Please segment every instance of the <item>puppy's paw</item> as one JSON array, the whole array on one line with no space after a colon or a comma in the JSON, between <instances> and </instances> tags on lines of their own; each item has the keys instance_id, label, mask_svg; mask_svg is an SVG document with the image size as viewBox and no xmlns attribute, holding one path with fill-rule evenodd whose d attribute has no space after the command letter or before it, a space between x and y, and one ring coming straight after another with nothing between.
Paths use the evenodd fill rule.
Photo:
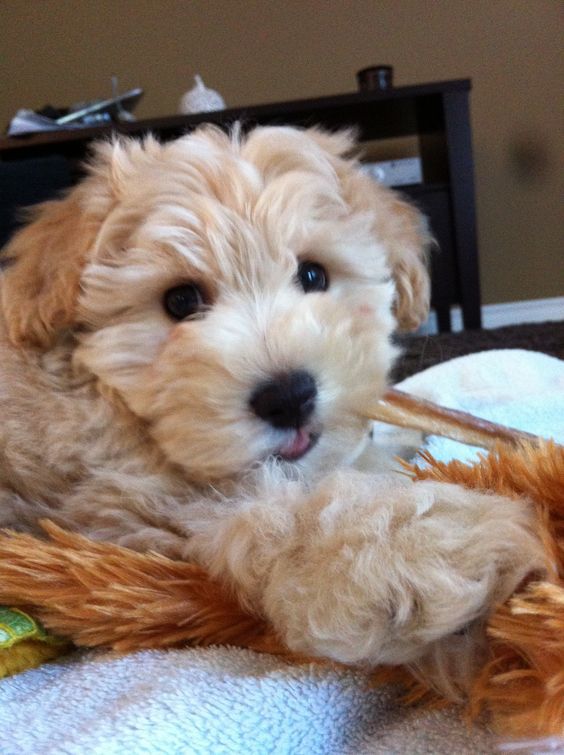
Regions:
<instances>
[{"instance_id":1,"label":"puppy's paw","mask_svg":"<svg viewBox=\"0 0 564 755\"><path fill-rule=\"evenodd\" d=\"M319 490L301 516L299 537L277 556L264 596L264 608L291 649L354 664L407 663L423 657L432 646L486 616L497 603L506 599L527 575L543 568L542 548L533 532L533 516L527 504L442 483L425 482L398 484L398 479L340 472Z\"/></svg>"}]
</instances>

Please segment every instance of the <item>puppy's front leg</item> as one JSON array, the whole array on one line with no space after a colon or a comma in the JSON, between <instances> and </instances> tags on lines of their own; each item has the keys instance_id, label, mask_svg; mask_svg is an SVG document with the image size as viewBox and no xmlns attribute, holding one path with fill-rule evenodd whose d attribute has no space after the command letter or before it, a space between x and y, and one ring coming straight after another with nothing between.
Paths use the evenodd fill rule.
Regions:
<instances>
[{"instance_id":1,"label":"puppy's front leg","mask_svg":"<svg viewBox=\"0 0 564 755\"><path fill-rule=\"evenodd\" d=\"M533 516L526 504L437 482L403 483L396 478L347 471L334 474L309 493L298 483L287 482L283 488L265 485L256 499L244 500L235 511L225 507L213 523L203 521L193 540L196 554L216 576L228 579L253 609L269 618L291 650L356 664L408 663L424 657L428 649L490 611L494 604L507 598L529 573L543 568L542 548L532 530Z\"/></svg>"}]
</instances>

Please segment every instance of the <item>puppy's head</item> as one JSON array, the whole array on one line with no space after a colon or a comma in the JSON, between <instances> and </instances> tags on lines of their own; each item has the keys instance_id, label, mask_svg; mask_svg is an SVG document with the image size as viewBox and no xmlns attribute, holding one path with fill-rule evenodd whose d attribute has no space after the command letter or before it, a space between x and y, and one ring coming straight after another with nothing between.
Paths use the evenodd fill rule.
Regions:
<instances>
[{"instance_id":1,"label":"puppy's head","mask_svg":"<svg viewBox=\"0 0 564 755\"><path fill-rule=\"evenodd\" d=\"M422 253L426 240L418 214L395 195L359 173L357 163L344 157L352 147L349 137L287 128L260 128L241 139L208 127L170 143L123 141L98 146L89 176L65 199L42 206L35 221L16 236L6 252L15 260L3 276L2 299L9 335L14 343L49 349L63 330L76 333L75 363L93 374L103 386L113 389L146 426L168 459L183 467L190 478L205 481L234 475L272 455L311 471L356 455L369 429L360 415L365 404L382 390L395 352L388 339L395 325L414 327L425 317L428 305L428 286Z\"/></svg>"}]
</instances>

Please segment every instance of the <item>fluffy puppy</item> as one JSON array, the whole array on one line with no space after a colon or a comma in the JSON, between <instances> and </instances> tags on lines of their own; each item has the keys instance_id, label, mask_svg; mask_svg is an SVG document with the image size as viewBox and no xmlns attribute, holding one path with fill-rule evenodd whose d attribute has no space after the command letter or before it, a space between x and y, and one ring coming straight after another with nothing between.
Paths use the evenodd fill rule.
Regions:
<instances>
[{"instance_id":1,"label":"fluffy puppy","mask_svg":"<svg viewBox=\"0 0 564 755\"><path fill-rule=\"evenodd\" d=\"M123 141L98 145L86 179L65 198L44 204L7 247L8 264L1 283L0 362L0 523L30 530L45 516L90 536L200 562L257 612L268 617L292 649L352 663L413 663L447 669L452 635L477 622L543 560L526 506L433 482L409 484L352 469L369 442L370 424L362 415L363 406L383 391L395 351L389 340L394 327L415 327L428 313L428 284L424 261L425 234L418 212L359 172L348 136L284 128L258 128L245 137L207 127L171 143Z\"/></svg>"}]
</instances>

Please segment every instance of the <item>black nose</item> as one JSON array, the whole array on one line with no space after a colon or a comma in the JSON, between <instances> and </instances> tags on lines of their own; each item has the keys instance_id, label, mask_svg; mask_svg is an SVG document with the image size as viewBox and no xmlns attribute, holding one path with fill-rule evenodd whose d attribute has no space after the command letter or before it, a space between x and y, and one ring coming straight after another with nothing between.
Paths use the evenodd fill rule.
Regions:
<instances>
[{"instance_id":1,"label":"black nose","mask_svg":"<svg viewBox=\"0 0 564 755\"><path fill-rule=\"evenodd\" d=\"M315 380L307 371L294 371L278 375L273 379L259 385L250 398L250 406L256 415L276 428L297 428L303 425L314 410L317 391Z\"/></svg>"}]
</instances>

